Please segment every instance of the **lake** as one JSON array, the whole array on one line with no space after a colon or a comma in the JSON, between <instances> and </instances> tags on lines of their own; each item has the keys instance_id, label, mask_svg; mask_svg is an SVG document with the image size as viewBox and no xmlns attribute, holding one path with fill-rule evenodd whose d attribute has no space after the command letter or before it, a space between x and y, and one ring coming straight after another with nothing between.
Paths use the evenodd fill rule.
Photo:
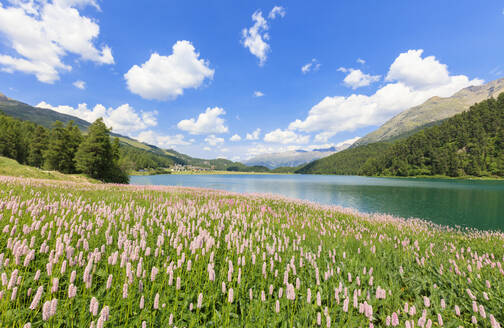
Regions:
<instances>
[{"instance_id":1,"label":"lake","mask_svg":"<svg viewBox=\"0 0 504 328\"><path fill-rule=\"evenodd\" d=\"M352 176L304 175L247 175L171 175L131 176L131 184L144 185L162 185L210 188L242 193L272 193L294 198L354 208L362 212L375 212L386 213L402 217L414 217L426 219L442 225L457 225L487 230L504 230L504 181L454 180L414 178L380 178Z\"/></svg>"}]
</instances>

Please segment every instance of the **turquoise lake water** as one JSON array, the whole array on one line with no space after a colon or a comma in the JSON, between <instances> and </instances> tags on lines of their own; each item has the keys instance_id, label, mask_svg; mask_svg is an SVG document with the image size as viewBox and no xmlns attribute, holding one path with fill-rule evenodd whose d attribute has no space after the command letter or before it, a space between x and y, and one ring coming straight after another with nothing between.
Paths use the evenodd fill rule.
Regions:
<instances>
[{"instance_id":1,"label":"turquoise lake water","mask_svg":"<svg viewBox=\"0 0 504 328\"><path fill-rule=\"evenodd\" d=\"M297 175L154 175L152 176L131 176L131 183L139 185L162 185L210 188L242 193L271 193L283 195L288 197L313 201L324 204L331 204L354 208L362 212L377 212L391 214L402 217L414 217L421 218L445 225L470 227L487 230L504 230L504 181L451 180L414 178L408 179L378 178L351 176Z\"/></svg>"}]
</instances>

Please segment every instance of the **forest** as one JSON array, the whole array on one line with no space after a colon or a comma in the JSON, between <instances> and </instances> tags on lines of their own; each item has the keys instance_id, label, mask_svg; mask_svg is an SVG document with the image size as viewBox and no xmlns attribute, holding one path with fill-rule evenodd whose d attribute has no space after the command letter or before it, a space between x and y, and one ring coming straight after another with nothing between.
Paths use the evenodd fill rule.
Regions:
<instances>
[{"instance_id":1,"label":"forest","mask_svg":"<svg viewBox=\"0 0 504 328\"><path fill-rule=\"evenodd\" d=\"M375 143L354 147L310 163L298 169L295 173L315 174L363 175L370 176L439 176L460 177L464 176L485 177L504 177L504 92L497 99L491 98L474 105L467 111L445 120L439 124L419 131L408 137L393 141Z\"/></svg>"},{"instance_id":2,"label":"forest","mask_svg":"<svg viewBox=\"0 0 504 328\"><path fill-rule=\"evenodd\" d=\"M463 176L495 176L504 177L504 92L496 99L491 98L472 106L469 110L444 121L441 125L425 129L405 139L394 143L388 150L377 156L369 158L358 173L364 175L393 176L417 176L421 175L458 177Z\"/></svg>"},{"instance_id":3,"label":"forest","mask_svg":"<svg viewBox=\"0 0 504 328\"><path fill-rule=\"evenodd\" d=\"M0 156L11 158L23 164L45 169L57 171L68 174L81 173L93 178L106 182L128 183L129 178L125 169L120 166L121 156L118 138L110 139L110 131L100 118L89 127L87 135L83 135L77 125L70 121L65 125L57 120L51 129L47 129L40 125L27 121L23 121L0 114Z\"/></svg>"}]
</instances>

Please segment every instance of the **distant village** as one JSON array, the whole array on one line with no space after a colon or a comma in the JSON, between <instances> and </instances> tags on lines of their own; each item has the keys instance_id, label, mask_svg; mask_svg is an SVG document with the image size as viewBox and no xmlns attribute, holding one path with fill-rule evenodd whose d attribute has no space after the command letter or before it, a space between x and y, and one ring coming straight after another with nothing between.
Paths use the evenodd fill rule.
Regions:
<instances>
[{"instance_id":1,"label":"distant village","mask_svg":"<svg viewBox=\"0 0 504 328\"><path fill-rule=\"evenodd\" d=\"M158 169L171 172L199 172L208 171L212 171L216 168L212 165L211 167L200 167L191 165L187 165L175 164L175 165L168 167L163 167ZM147 172L151 171L151 169L140 169L139 172Z\"/></svg>"}]
</instances>

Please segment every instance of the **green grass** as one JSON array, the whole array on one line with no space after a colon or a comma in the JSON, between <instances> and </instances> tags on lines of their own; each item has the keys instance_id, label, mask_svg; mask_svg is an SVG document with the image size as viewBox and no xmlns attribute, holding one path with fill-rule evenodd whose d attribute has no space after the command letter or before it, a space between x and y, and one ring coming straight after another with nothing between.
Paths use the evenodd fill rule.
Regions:
<instances>
[{"instance_id":1,"label":"green grass","mask_svg":"<svg viewBox=\"0 0 504 328\"><path fill-rule=\"evenodd\" d=\"M4 282L0 287L0 327L21 327L30 322L32 327L88 327L102 323L107 327L178 327L316 327L319 316L322 326L343 327L384 327L389 317L397 313L401 328L408 321L421 322L423 316L437 327L439 314L447 327L490 327L490 315L503 324L504 284L504 235L500 233L458 230L438 226L419 220L405 220L382 215L364 215L350 210L269 196L245 196L231 193L191 188L148 186L121 186L0 177L0 274ZM468 289L485 311L484 315L472 311L472 300ZM57 299L57 306L53 314L43 310L44 304ZM33 302L35 293L41 286L43 290L40 302ZM90 303L97 299L96 314L90 312ZM69 287L76 288L76 297L69 298ZM411 315L404 313L405 305L416 310ZM384 289L385 298L377 298L377 291ZM291 287L294 298L285 297ZM100 314L106 306L110 315ZM455 313L455 305L460 308L460 316ZM477 324L470 324L474 314ZM308 289L313 297L308 302Z\"/></svg>"},{"instance_id":2,"label":"green grass","mask_svg":"<svg viewBox=\"0 0 504 328\"><path fill-rule=\"evenodd\" d=\"M58 180L66 181L83 182L87 182L98 183L99 181L83 176L85 175L74 174L70 175L61 173L56 171L48 171L33 167L20 164L15 160L0 156L0 175L7 176L22 177L43 179Z\"/></svg>"}]
</instances>

